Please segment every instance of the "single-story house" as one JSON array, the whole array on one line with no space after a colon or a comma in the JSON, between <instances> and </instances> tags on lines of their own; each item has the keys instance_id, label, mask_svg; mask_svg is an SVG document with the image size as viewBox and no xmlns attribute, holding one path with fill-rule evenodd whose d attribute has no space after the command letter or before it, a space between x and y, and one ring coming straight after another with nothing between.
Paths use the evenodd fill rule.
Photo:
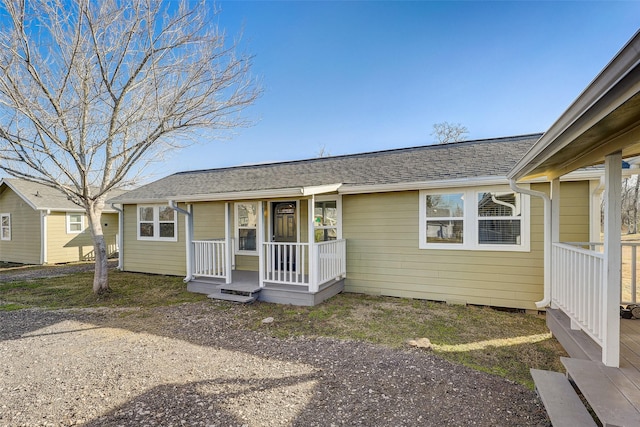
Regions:
<instances>
[{"instance_id":1,"label":"single-story house","mask_svg":"<svg viewBox=\"0 0 640 427\"><path fill-rule=\"evenodd\" d=\"M4 178L0 182L0 261L28 264L51 264L94 260L94 249L84 209L69 200L63 193L48 186L20 179ZM102 223L108 255L113 256L117 254L118 212L107 205L102 216Z\"/></svg>"},{"instance_id":2,"label":"single-story house","mask_svg":"<svg viewBox=\"0 0 640 427\"><path fill-rule=\"evenodd\" d=\"M266 301L313 305L341 291L535 310L544 293L543 200L510 188L507 174L543 135L533 134L293 161L176 173L109 200L122 208L120 266L124 271L184 275L189 290L219 296L243 294ZM592 167L562 177L562 239L568 241L587 241L600 235L599 180L603 170ZM549 193L550 184L533 180L520 186L527 189Z\"/></svg>"}]
</instances>

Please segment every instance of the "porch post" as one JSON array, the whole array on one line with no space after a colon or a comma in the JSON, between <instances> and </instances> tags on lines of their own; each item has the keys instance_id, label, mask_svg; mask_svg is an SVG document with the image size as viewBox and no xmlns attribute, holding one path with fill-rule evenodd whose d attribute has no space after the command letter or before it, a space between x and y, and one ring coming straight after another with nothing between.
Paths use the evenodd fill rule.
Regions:
<instances>
[{"instance_id":1,"label":"porch post","mask_svg":"<svg viewBox=\"0 0 640 427\"><path fill-rule=\"evenodd\" d=\"M308 201L308 233L309 255L309 292L318 292L317 273L317 266L315 254L315 233L314 228L315 206L315 195L313 195Z\"/></svg>"},{"instance_id":2,"label":"porch post","mask_svg":"<svg viewBox=\"0 0 640 427\"><path fill-rule=\"evenodd\" d=\"M552 252L553 250L553 244L560 242L560 202L561 198L560 189L560 182L559 178L556 178L551 181L551 192L550 196L551 200L551 244L550 246ZM555 268L554 263L559 262L551 257L551 265L549 266L551 270L551 308L557 308L554 302L554 295L555 287L553 281L555 277ZM579 329L579 327L572 319L571 324L571 329Z\"/></svg>"},{"instance_id":3,"label":"porch post","mask_svg":"<svg viewBox=\"0 0 640 427\"><path fill-rule=\"evenodd\" d=\"M256 236L256 244L258 252L259 272L259 285L261 288L264 287L264 247L263 249L264 229L265 229L264 224L265 219L263 201L258 201L258 216Z\"/></svg>"},{"instance_id":4,"label":"porch post","mask_svg":"<svg viewBox=\"0 0 640 427\"><path fill-rule=\"evenodd\" d=\"M193 212L193 207L190 203L186 205L186 210L189 214L185 215L186 243L186 277L192 280L193 276L194 267L193 260L193 245L194 235Z\"/></svg>"},{"instance_id":5,"label":"porch post","mask_svg":"<svg viewBox=\"0 0 640 427\"><path fill-rule=\"evenodd\" d=\"M225 202L225 245L226 249L225 260L225 283L229 285L232 281L232 259L234 251L231 235L231 223L230 219L231 211L230 213L231 206L229 202Z\"/></svg>"},{"instance_id":6,"label":"porch post","mask_svg":"<svg viewBox=\"0 0 640 427\"><path fill-rule=\"evenodd\" d=\"M620 339L620 324L619 305L621 298L621 200L622 157L621 151L605 157L605 196L604 241L605 273L603 295L603 332L602 361L606 366L619 367Z\"/></svg>"}]
</instances>

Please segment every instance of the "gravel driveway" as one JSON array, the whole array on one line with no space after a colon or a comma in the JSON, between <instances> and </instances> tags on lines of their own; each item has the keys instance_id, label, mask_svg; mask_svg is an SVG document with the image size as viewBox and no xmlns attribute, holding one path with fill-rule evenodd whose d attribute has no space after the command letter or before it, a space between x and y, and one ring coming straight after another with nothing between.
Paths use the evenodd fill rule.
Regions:
<instances>
[{"instance_id":1,"label":"gravel driveway","mask_svg":"<svg viewBox=\"0 0 640 427\"><path fill-rule=\"evenodd\" d=\"M549 426L549 421L535 393L512 382L453 364L419 349L395 350L358 342L302 338L283 340L270 337L267 324L259 333L234 328L231 312L217 309L219 303L207 302L143 310L86 310L60 311L24 310L0 313L0 425L169 426L475 426Z\"/></svg>"}]
</instances>

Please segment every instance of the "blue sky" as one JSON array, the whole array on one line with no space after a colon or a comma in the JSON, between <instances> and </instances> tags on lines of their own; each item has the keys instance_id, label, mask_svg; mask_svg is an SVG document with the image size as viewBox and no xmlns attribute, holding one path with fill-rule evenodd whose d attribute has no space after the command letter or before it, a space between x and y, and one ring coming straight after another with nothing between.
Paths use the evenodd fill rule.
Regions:
<instances>
[{"instance_id":1,"label":"blue sky","mask_svg":"<svg viewBox=\"0 0 640 427\"><path fill-rule=\"evenodd\" d=\"M322 146L333 155L430 144L433 124L444 121L463 124L469 129L468 139L500 137L545 131L638 29L640 21L640 2L369 2L223 1L218 1L220 26L231 36L243 30L242 49L255 55L254 72L262 81L264 95L245 114L256 123L252 127L238 130L232 139L222 141L204 138L201 143L169 156L154 172L163 175L176 171L315 157Z\"/></svg>"},{"instance_id":2,"label":"blue sky","mask_svg":"<svg viewBox=\"0 0 640 427\"><path fill-rule=\"evenodd\" d=\"M384 1L368 2L236 1L218 0L220 26L231 38L242 32L241 49L255 55L253 73L261 79L265 94L245 114L256 123L252 127L238 130L232 139L222 141L204 136L201 143L172 154L150 170L155 179L177 171L316 157L321 147L333 155L430 144L433 123L445 121L464 124L469 130L468 139L499 137L545 131L640 27L640 2L470 2Z\"/></svg>"}]
</instances>

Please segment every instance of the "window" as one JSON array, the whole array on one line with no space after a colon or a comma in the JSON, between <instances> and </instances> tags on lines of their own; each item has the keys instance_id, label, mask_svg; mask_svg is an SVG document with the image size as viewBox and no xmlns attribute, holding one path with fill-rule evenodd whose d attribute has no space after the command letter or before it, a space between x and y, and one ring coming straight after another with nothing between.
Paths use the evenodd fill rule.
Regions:
<instances>
[{"instance_id":1,"label":"window","mask_svg":"<svg viewBox=\"0 0 640 427\"><path fill-rule=\"evenodd\" d=\"M170 207L166 205L162 206L138 206L138 240L156 240L177 241L177 213Z\"/></svg>"},{"instance_id":2,"label":"window","mask_svg":"<svg viewBox=\"0 0 640 427\"><path fill-rule=\"evenodd\" d=\"M482 245L488 244L511 245L519 245L521 238L521 207L519 194L511 192L483 192L478 194L478 243Z\"/></svg>"},{"instance_id":3,"label":"window","mask_svg":"<svg viewBox=\"0 0 640 427\"><path fill-rule=\"evenodd\" d=\"M1 240L11 240L11 223L10 214L6 213L4 214L0 214L0 236Z\"/></svg>"},{"instance_id":4,"label":"window","mask_svg":"<svg viewBox=\"0 0 640 427\"><path fill-rule=\"evenodd\" d=\"M236 253L244 253L257 254L257 234L258 206L256 202L252 202L250 203L235 203L235 209L236 217L235 221L236 227Z\"/></svg>"},{"instance_id":5,"label":"window","mask_svg":"<svg viewBox=\"0 0 640 427\"><path fill-rule=\"evenodd\" d=\"M329 200L325 201L316 201L314 209L314 226L315 242L320 242L334 240L338 239L338 209L336 200Z\"/></svg>"},{"instance_id":6,"label":"window","mask_svg":"<svg viewBox=\"0 0 640 427\"><path fill-rule=\"evenodd\" d=\"M426 243L460 244L464 243L464 194L460 193L452 194L440 194L426 195Z\"/></svg>"},{"instance_id":7,"label":"window","mask_svg":"<svg viewBox=\"0 0 640 427\"><path fill-rule=\"evenodd\" d=\"M66 213L66 228L68 234L74 234L81 233L85 229L84 222L84 215L81 213Z\"/></svg>"},{"instance_id":8,"label":"window","mask_svg":"<svg viewBox=\"0 0 640 427\"><path fill-rule=\"evenodd\" d=\"M528 215L528 196L513 192L506 187L465 189L446 191L420 191L420 248L425 249L505 250L529 251L528 232L529 228Z\"/></svg>"}]
</instances>

